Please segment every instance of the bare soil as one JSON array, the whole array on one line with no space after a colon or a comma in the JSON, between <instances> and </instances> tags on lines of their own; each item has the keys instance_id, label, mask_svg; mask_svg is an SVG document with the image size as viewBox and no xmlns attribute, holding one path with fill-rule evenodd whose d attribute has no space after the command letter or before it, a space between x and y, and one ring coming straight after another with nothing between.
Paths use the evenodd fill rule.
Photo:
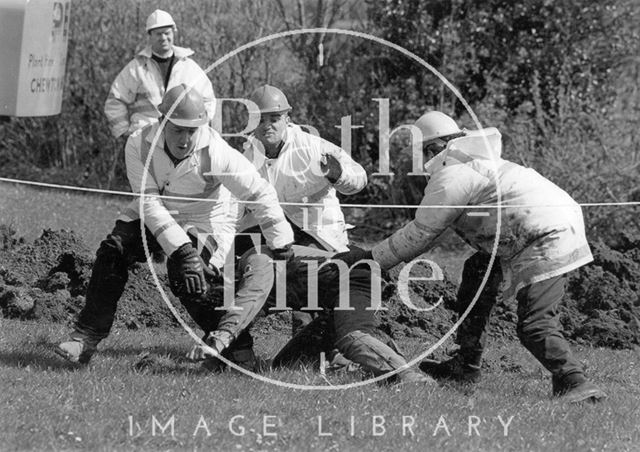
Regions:
<instances>
[{"instance_id":1,"label":"bare soil","mask_svg":"<svg viewBox=\"0 0 640 452\"><path fill-rule=\"evenodd\" d=\"M44 230L41 236L32 243L26 243L9 228L0 224L0 308L3 317L71 323L82 307L94 257L78 235L71 231ZM595 261L569 275L566 300L561 309L561 320L567 337L573 342L614 348L632 348L640 344L640 237L623 236L618 243L608 246L600 242L591 243ZM384 275L383 306L389 309L379 312L381 330L393 338L415 337L428 344L438 339L451 328L455 319L454 313L456 286L451 280L410 283L410 299L418 307L425 309L440 304L432 309L419 312L400 302L397 287L398 269ZM131 267L129 280L119 306L115 325L133 329L145 327L177 327L178 323L162 300L145 263ZM516 309L515 302L499 301L493 313L489 335L495 338L515 339ZM287 329L285 315L258 320L257 329ZM430 268L416 265L411 276L430 276ZM187 320L188 316L167 289L170 298Z\"/></svg>"}]
</instances>

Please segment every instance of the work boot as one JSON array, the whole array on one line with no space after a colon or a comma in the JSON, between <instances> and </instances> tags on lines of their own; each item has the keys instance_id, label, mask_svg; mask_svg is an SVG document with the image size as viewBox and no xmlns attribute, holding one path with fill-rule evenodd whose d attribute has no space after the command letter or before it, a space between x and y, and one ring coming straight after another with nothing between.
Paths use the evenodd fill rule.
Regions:
<instances>
[{"instance_id":1,"label":"work boot","mask_svg":"<svg viewBox=\"0 0 640 452\"><path fill-rule=\"evenodd\" d=\"M444 361L440 361L428 359L422 361L419 366L422 371L436 379L447 379L465 383L477 383L481 377L481 371L479 363L477 365L467 362L459 352L451 358Z\"/></svg>"},{"instance_id":2,"label":"work boot","mask_svg":"<svg viewBox=\"0 0 640 452\"><path fill-rule=\"evenodd\" d=\"M97 346L100 341L99 339L92 338L80 333L75 332L70 335L70 340L59 344L55 350L56 354L73 363L87 364L90 360L92 356L97 350Z\"/></svg>"},{"instance_id":3,"label":"work boot","mask_svg":"<svg viewBox=\"0 0 640 452\"><path fill-rule=\"evenodd\" d=\"M412 368L409 368L397 374L397 382L401 384L405 383L422 384L428 385L437 384L435 380L429 376Z\"/></svg>"},{"instance_id":4,"label":"work boot","mask_svg":"<svg viewBox=\"0 0 640 452\"><path fill-rule=\"evenodd\" d=\"M233 363L244 369L254 372L261 371L265 364L256 356L252 347L248 348L236 349L231 350L227 349L222 352L222 356ZM226 363L218 358L214 357L208 357L203 362L203 367L212 372L221 372L228 368Z\"/></svg>"},{"instance_id":5,"label":"work boot","mask_svg":"<svg viewBox=\"0 0 640 452\"><path fill-rule=\"evenodd\" d=\"M585 379L580 379L576 381L564 381L558 377L554 376L552 378L552 387L553 395L568 403L578 403L587 400L595 402L607 397L607 394L591 382Z\"/></svg>"}]
</instances>

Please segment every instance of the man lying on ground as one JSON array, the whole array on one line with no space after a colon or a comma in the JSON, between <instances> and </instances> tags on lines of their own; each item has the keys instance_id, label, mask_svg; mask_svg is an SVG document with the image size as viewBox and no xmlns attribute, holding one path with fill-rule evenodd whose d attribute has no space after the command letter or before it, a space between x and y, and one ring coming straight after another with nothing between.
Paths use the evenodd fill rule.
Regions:
<instances>
[{"instance_id":1,"label":"man lying on ground","mask_svg":"<svg viewBox=\"0 0 640 452\"><path fill-rule=\"evenodd\" d=\"M434 383L432 379L410 367L393 342L388 345L374 336L386 336L376 327L375 306L372 310L372 288L380 284L379 276L374 273L367 264L361 264L349 269L338 255L331 260L332 253L294 245L295 257L286 262L286 283L281 285L283 267L277 263L272 267L259 269L265 280L272 279L272 290L262 307L256 303L249 309L231 311L237 319L234 327L228 323L223 326L217 323L222 311L216 309L223 305L220 285L209 294L184 306L206 334L204 341L208 347L196 346L188 355L195 360L204 360L207 367L218 368L220 364L217 354L227 357L229 347L234 350L243 349L244 353L235 355L245 359L236 363L253 371L257 359L249 344L235 345L232 338L240 336L238 330L255 318L259 309L268 315L282 310L285 306L296 311L313 309L317 301L316 312L321 313L285 346L273 361L274 366L290 365L303 355L328 352L336 348L346 358L375 376L397 371L391 378L400 382ZM245 267L244 261L254 254L250 251L240 259L239 268ZM306 343L301 338L315 335L314 340Z\"/></svg>"}]
</instances>

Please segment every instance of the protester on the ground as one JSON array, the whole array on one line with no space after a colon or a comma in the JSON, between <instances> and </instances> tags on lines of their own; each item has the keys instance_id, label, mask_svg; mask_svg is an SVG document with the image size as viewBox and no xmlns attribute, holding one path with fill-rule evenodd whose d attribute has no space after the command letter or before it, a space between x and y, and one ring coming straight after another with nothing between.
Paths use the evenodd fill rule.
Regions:
<instances>
[{"instance_id":1,"label":"protester on the ground","mask_svg":"<svg viewBox=\"0 0 640 452\"><path fill-rule=\"evenodd\" d=\"M417 370L410 367L392 340L378 329L375 311L372 307L372 288L381 284L379 276L372 273L368 265L360 265L350 269L338 260L328 261L334 253L293 245L295 257L286 262L286 288L277 286L279 278L272 276L273 287L266 301L262 297L254 299L251 310L253 317L261 307L265 314L272 314L284 308L296 310L308 309L317 302L319 315L284 346L270 364L275 368L300 364L307 364L319 361L321 352L327 354L336 349L351 363L357 365L368 374L378 377L392 373L384 381L395 381L405 383L435 384L434 380ZM188 355L195 360L204 360L206 368L218 370L225 368L224 363L217 356L223 349L214 336L204 340L211 349L196 345ZM215 328L219 311L215 310L223 303L219 295L216 301L214 296L192 308L193 317L203 323L202 328L207 331ZM245 267L246 254L240 259L239 268ZM344 281L348 281L348 287L341 287L341 274Z\"/></svg>"}]
</instances>

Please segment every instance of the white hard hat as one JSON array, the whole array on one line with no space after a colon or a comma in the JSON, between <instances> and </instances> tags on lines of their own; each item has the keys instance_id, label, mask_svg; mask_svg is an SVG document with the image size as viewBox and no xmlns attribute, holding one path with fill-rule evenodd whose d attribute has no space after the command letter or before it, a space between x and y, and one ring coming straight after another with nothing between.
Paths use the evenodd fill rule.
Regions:
<instances>
[{"instance_id":1,"label":"white hard hat","mask_svg":"<svg viewBox=\"0 0 640 452\"><path fill-rule=\"evenodd\" d=\"M431 140L462 132L455 121L447 115L438 111L430 111L421 116L415 123L415 126L419 128L422 133L422 138L423 142L431 141Z\"/></svg>"},{"instance_id":2,"label":"white hard hat","mask_svg":"<svg viewBox=\"0 0 640 452\"><path fill-rule=\"evenodd\" d=\"M148 16L146 23L146 31L148 32L154 29L159 28L171 26L175 27L176 25L172 17L168 12L158 9L157 9Z\"/></svg>"}]
</instances>

